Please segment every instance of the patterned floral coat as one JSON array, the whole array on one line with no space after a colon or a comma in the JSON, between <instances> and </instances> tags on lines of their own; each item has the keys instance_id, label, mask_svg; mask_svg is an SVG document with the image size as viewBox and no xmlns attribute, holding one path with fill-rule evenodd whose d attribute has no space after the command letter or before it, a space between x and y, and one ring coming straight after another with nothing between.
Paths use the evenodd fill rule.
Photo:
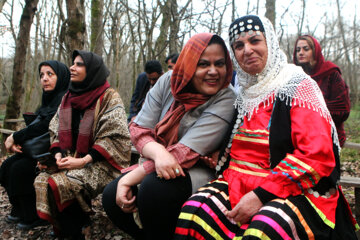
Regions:
<instances>
[{"instance_id":1,"label":"patterned floral coat","mask_svg":"<svg viewBox=\"0 0 360 240\"><path fill-rule=\"evenodd\" d=\"M91 213L91 208L88 203L99 194L101 193L106 185L120 175L120 170L129 166L130 161L131 145L124 107L121 99L118 93L114 89L110 88L105 91L103 96L99 98L95 110L95 115L92 134L93 142L92 148L96 149L106 160L100 161L96 161L80 169L64 170L54 173L43 172L39 174L34 183L36 191L36 206L38 214L41 218L49 220L56 225L56 221L53 217L56 209L52 209L51 206L57 206L57 211L61 211L75 201L77 201L85 212ZM53 145L59 142L57 132L59 125L59 111L51 121L49 127L51 138L51 144ZM48 198L48 186L51 186L54 197ZM66 153L73 156L73 152ZM56 203L49 203L54 199Z\"/></svg>"}]
</instances>

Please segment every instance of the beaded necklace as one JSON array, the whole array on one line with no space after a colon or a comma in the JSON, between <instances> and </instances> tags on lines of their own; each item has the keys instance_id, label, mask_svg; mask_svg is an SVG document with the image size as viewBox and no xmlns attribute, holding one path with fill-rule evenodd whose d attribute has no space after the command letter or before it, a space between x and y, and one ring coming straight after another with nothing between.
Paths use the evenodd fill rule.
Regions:
<instances>
[{"instance_id":1,"label":"beaded necklace","mask_svg":"<svg viewBox=\"0 0 360 240\"><path fill-rule=\"evenodd\" d=\"M238 131L239 127L243 124L243 118L241 114L239 113L237 116L237 118L230 136L229 141L226 148L225 149L223 155L217 163L217 166L215 167L216 173L217 176L222 177L221 173L222 173L224 169L222 169L227 161L231 150L232 144L233 139L235 135Z\"/></svg>"}]
</instances>

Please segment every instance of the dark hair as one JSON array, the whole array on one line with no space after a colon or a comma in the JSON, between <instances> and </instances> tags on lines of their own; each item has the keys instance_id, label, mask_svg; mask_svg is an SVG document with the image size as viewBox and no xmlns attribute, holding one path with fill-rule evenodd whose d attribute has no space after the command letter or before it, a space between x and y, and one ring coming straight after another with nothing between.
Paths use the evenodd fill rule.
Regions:
<instances>
[{"instance_id":1,"label":"dark hair","mask_svg":"<svg viewBox=\"0 0 360 240\"><path fill-rule=\"evenodd\" d=\"M172 54L174 55L171 59L171 63L175 63L174 64L176 63L179 56L179 54L175 53L177 54Z\"/></svg>"},{"instance_id":2,"label":"dark hair","mask_svg":"<svg viewBox=\"0 0 360 240\"><path fill-rule=\"evenodd\" d=\"M150 60L146 62L145 67L145 72L149 74L150 74L154 72L158 72L156 73L161 74L163 73L163 71L162 67L159 61L155 60Z\"/></svg>"},{"instance_id":3,"label":"dark hair","mask_svg":"<svg viewBox=\"0 0 360 240\"><path fill-rule=\"evenodd\" d=\"M172 63L176 63L177 57L178 59L179 54L177 53L173 53L169 55L168 55L165 60L166 65L170 59ZM173 60L174 58L175 60L175 61Z\"/></svg>"},{"instance_id":4,"label":"dark hair","mask_svg":"<svg viewBox=\"0 0 360 240\"><path fill-rule=\"evenodd\" d=\"M208 46L212 45L210 44L218 44L222 46L225 54L226 56L227 48L224 41L221 37L217 35L213 35L212 39L211 37L209 44L208 42Z\"/></svg>"}]
</instances>

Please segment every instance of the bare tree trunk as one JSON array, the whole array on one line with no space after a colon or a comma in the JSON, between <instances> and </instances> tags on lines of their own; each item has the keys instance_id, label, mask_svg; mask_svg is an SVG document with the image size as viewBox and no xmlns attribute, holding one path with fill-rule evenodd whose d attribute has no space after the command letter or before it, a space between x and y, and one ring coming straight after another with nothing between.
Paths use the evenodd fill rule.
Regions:
<instances>
[{"instance_id":1,"label":"bare tree trunk","mask_svg":"<svg viewBox=\"0 0 360 240\"><path fill-rule=\"evenodd\" d=\"M218 24L216 33L220 36L223 30L223 21L225 13L226 10L231 3L229 0L227 0L225 4L223 5L225 5L222 9L221 11L221 8L218 8L217 10L219 15L219 19L217 21Z\"/></svg>"},{"instance_id":2,"label":"bare tree trunk","mask_svg":"<svg viewBox=\"0 0 360 240\"><path fill-rule=\"evenodd\" d=\"M7 0L0 0L0 12L1 12L4 5L6 1Z\"/></svg>"},{"instance_id":3,"label":"bare tree trunk","mask_svg":"<svg viewBox=\"0 0 360 240\"><path fill-rule=\"evenodd\" d=\"M108 56L109 60L111 59L113 61L109 61L107 65L111 67L111 71L110 80L114 87L120 92L125 89L121 88L124 83L126 79L120 77L125 74L121 70L121 59L127 55L128 46L126 40L130 38L131 35L124 29L129 26L123 23L126 21L122 21L126 18L126 7L122 6L122 4L118 2L114 3L110 2L108 6L104 7L107 9L110 9L109 20L112 24L111 26L111 30L108 35L107 35L110 41L110 47ZM130 71L132 68L132 66L126 66L126 69Z\"/></svg>"},{"instance_id":4,"label":"bare tree trunk","mask_svg":"<svg viewBox=\"0 0 360 240\"><path fill-rule=\"evenodd\" d=\"M62 0L57 0L57 4L59 11L59 18L58 22L57 31L58 35L57 36L57 40L59 44L58 58L59 62L61 58L64 53L65 49L65 38L64 33L65 35L66 22L64 14L62 10L62 4L63 4Z\"/></svg>"},{"instance_id":5,"label":"bare tree trunk","mask_svg":"<svg viewBox=\"0 0 360 240\"><path fill-rule=\"evenodd\" d=\"M182 9L179 13L177 0L170 0L171 3L170 8L171 13L170 18L170 32L168 40L169 42L169 54L179 52L178 43L178 38L180 19L180 14L182 14ZM188 0L188 2L187 5L189 2Z\"/></svg>"},{"instance_id":6,"label":"bare tree trunk","mask_svg":"<svg viewBox=\"0 0 360 240\"><path fill-rule=\"evenodd\" d=\"M34 16L37 9L36 8L38 0L27 0L23 10L23 12L20 20L19 31L16 42L16 43L13 72L12 83L12 93L9 97L6 107L6 112L5 119L18 118L20 114L21 104L22 97L24 92L23 83L22 85L25 70L27 49L28 47L30 36L30 31ZM11 129L15 130L16 124L4 122L4 128Z\"/></svg>"},{"instance_id":7,"label":"bare tree trunk","mask_svg":"<svg viewBox=\"0 0 360 240\"><path fill-rule=\"evenodd\" d=\"M71 54L73 50L78 49L83 49L85 45L86 29L85 17L85 13L84 0L66 0L67 10L68 17L66 21L67 23L65 34L65 39L66 51L69 65L71 61Z\"/></svg>"},{"instance_id":8,"label":"bare tree trunk","mask_svg":"<svg viewBox=\"0 0 360 240\"><path fill-rule=\"evenodd\" d=\"M124 3L123 3L126 9L126 14L129 26L129 28L131 35L131 47L132 51L131 52L132 58L132 62L133 68L132 75L131 79L133 80L132 83L132 88L130 89L134 89L136 84L136 76L137 72L136 65L136 43L135 30L134 32L135 27L132 22L131 19L130 8L127 0L125 0Z\"/></svg>"},{"instance_id":9,"label":"bare tree trunk","mask_svg":"<svg viewBox=\"0 0 360 240\"><path fill-rule=\"evenodd\" d=\"M298 36L302 35L302 31L303 25L305 18L306 4L306 0L302 0L303 6L302 11L302 15L299 23L298 24Z\"/></svg>"},{"instance_id":10,"label":"bare tree trunk","mask_svg":"<svg viewBox=\"0 0 360 240\"><path fill-rule=\"evenodd\" d=\"M182 47L180 42L179 40L180 24L184 16L186 12L187 14L188 6L191 4L192 0L188 0L183 6L181 9L178 9L178 5L176 0L170 0L172 1L171 8L172 15L171 16L170 26L169 47L169 52L172 53L178 52L179 53Z\"/></svg>"},{"instance_id":11,"label":"bare tree trunk","mask_svg":"<svg viewBox=\"0 0 360 240\"><path fill-rule=\"evenodd\" d=\"M235 20L235 11L236 5L235 4L235 0L232 0L232 9L231 22L234 22Z\"/></svg>"},{"instance_id":12,"label":"bare tree trunk","mask_svg":"<svg viewBox=\"0 0 360 240\"><path fill-rule=\"evenodd\" d=\"M33 91L36 91L35 86L36 77L38 76L37 68L37 64L38 56L38 38L39 34L38 33L41 26L40 21L40 16L38 11L35 18L36 19L35 30L35 35L36 37L34 47L34 57L35 61L31 70L31 73L28 78L26 78L27 83L26 85L24 106L26 107L24 109L26 112L30 110L29 108L33 106L34 106ZM30 53L30 49L29 47L29 51ZM27 63L29 64L28 60Z\"/></svg>"},{"instance_id":13,"label":"bare tree trunk","mask_svg":"<svg viewBox=\"0 0 360 240\"><path fill-rule=\"evenodd\" d=\"M35 104L31 102L37 98L37 96L36 96L31 99L30 98L28 95L29 91L30 92L32 81L33 83L33 77L34 73L33 64L34 64L31 60L32 56L31 55L32 50L30 42L28 45L28 49L27 52L30 53L26 55L26 62L24 75L23 79L24 93L24 97L22 97L22 102L20 112L27 112L28 110L28 106L34 105Z\"/></svg>"},{"instance_id":14,"label":"bare tree trunk","mask_svg":"<svg viewBox=\"0 0 360 240\"><path fill-rule=\"evenodd\" d=\"M265 16L270 20L274 27L274 30L276 26L275 22L276 24L276 0L266 0L266 11Z\"/></svg>"},{"instance_id":15,"label":"bare tree trunk","mask_svg":"<svg viewBox=\"0 0 360 240\"><path fill-rule=\"evenodd\" d=\"M7 14L4 13L5 18L7 19L10 26L10 31L14 41L16 43L17 36L16 34L15 27L13 23L14 7L14 0L11 0L10 4L9 2L10 8L10 14L7 13Z\"/></svg>"},{"instance_id":16,"label":"bare tree trunk","mask_svg":"<svg viewBox=\"0 0 360 240\"><path fill-rule=\"evenodd\" d=\"M347 63L347 67L345 69L345 74L343 74L349 78L347 80L345 77L345 81L349 83L351 90L355 90L356 92L357 87L354 83L352 77L352 63L350 58L349 49L345 36L345 32L344 27L342 22L341 9L339 0L336 0L337 6L338 19L338 23L343 43L343 47L345 51L345 58Z\"/></svg>"},{"instance_id":17,"label":"bare tree trunk","mask_svg":"<svg viewBox=\"0 0 360 240\"><path fill-rule=\"evenodd\" d=\"M145 11L142 11L141 6L141 2L142 1L138 0L138 19L137 28L138 36L140 44L140 53L139 58L142 59L142 62L146 63L146 57L145 48L143 42L146 42L142 40L142 33L141 28L142 22L145 26L144 25L146 32L149 31L145 28L147 27L147 23L143 21L141 15L145 15L143 16L146 20L147 17L146 14L146 9L143 10ZM150 41L150 39L147 40ZM151 57L149 56L148 56L149 58ZM134 81L135 83L135 78ZM143 5L145 5L144 3ZM145 6L144 7L145 9Z\"/></svg>"},{"instance_id":18,"label":"bare tree trunk","mask_svg":"<svg viewBox=\"0 0 360 240\"><path fill-rule=\"evenodd\" d=\"M357 19L356 9L355 7L355 11L353 23L353 50L353 58L354 62L353 69L359 69L358 66L358 61L356 61L357 57L359 58L359 51L355 51L356 48L357 50L356 44L358 32L358 28L356 27ZM355 92L351 95L354 95L353 101L353 105L357 105L360 99L359 98L358 79L355 77L357 76L359 71L352 71L353 76L352 77L352 78L354 82L355 89L353 89L351 90ZM357 55L358 53L358 57Z\"/></svg>"},{"instance_id":19,"label":"bare tree trunk","mask_svg":"<svg viewBox=\"0 0 360 240\"><path fill-rule=\"evenodd\" d=\"M172 15L171 6L173 1L176 3L176 0L171 0L166 0L163 5L162 5L160 1L158 0L158 4L160 5L160 9L162 16L162 21L160 27L160 32L158 37L155 43L155 47L156 59L160 61L163 65L163 67L165 67L164 62L165 59L167 54L166 49L168 45L171 40L168 41L168 34L170 26L171 20L171 13Z\"/></svg>"},{"instance_id":20,"label":"bare tree trunk","mask_svg":"<svg viewBox=\"0 0 360 240\"><path fill-rule=\"evenodd\" d=\"M102 56L103 52L104 43L103 36L103 15L104 1L102 0L92 0L91 3L91 27L90 46L90 50L98 54L98 55Z\"/></svg>"}]
</instances>

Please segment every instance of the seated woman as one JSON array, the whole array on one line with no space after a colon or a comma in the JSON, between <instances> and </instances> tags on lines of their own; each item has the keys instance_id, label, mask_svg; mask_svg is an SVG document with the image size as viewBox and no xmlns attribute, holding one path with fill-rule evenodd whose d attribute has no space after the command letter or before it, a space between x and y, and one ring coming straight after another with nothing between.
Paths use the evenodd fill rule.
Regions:
<instances>
[{"instance_id":1,"label":"seated woman","mask_svg":"<svg viewBox=\"0 0 360 240\"><path fill-rule=\"evenodd\" d=\"M287 62L286 56L279 48L279 43L269 19L248 15L234 21L229 28L229 38L240 87L235 104L237 115L225 148L218 162L216 169L220 175L218 179L199 189L183 206L177 225L175 239L357 239L354 230L357 225L353 218L340 188L337 184L339 177L338 141L335 127L320 90L316 82L308 77L301 68Z\"/></svg>"},{"instance_id":2,"label":"seated woman","mask_svg":"<svg viewBox=\"0 0 360 240\"><path fill-rule=\"evenodd\" d=\"M178 215L182 205L190 195L198 182L191 173L194 169L207 169L197 163L200 155L205 155L219 148L225 132L231 121L234 110L232 106L235 96L232 89L228 87L231 80L232 72L231 60L224 42L219 36L208 33L202 33L194 36L186 43L173 70L164 74L149 92L142 109L130 127L131 139L134 145L146 161L139 165L122 177L115 180L106 187L103 193L103 207L114 224L137 239L172 239ZM135 217L140 216L140 221L134 221L133 212ZM140 183L139 188L135 187Z\"/></svg>"},{"instance_id":3,"label":"seated woman","mask_svg":"<svg viewBox=\"0 0 360 240\"><path fill-rule=\"evenodd\" d=\"M33 184L37 173L36 168L37 161L30 156L22 152L22 145L29 140L42 135L48 132L49 123L56 112L63 96L68 89L70 78L70 73L68 67L60 62L51 60L45 61L39 64L39 72L41 84L43 90L42 97L42 103L39 109L35 112L34 119L27 127L12 134L6 139L5 144L7 151L15 154L4 161L1 166L0 171L0 183L5 189L8 195L10 203L12 207L10 215L7 216L5 220L11 223L18 223L17 228L27 230L47 222L42 221L37 215L35 206L36 200L35 191Z\"/></svg>"},{"instance_id":4,"label":"seated woman","mask_svg":"<svg viewBox=\"0 0 360 240\"><path fill-rule=\"evenodd\" d=\"M341 148L343 146L346 140L346 136L344 128L344 124L350 113L350 108L349 89L345 82L341 76L341 71L339 67L330 61L325 61L324 57L321 51L321 47L319 43L315 38L308 35L303 35L296 40L293 58L294 63L301 66L305 72L311 76L311 78L315 80L319 86L323 94L325 101L336 127Z\"/></svg>"},{"instance_id":5,"label":"seated woman","mask_svg":"<svg viewBox=\"0 0 360 240\"><path fill-rule=\"evenodd\" d=\"M72 57L74 64L70 67L71 79L69 91L65 94L57 113L52 120L49 127L51 138L51 150L56 160L56 164L59 171L54 173L42 172L35 178L36 202L37 213L40 217L49 221L53 224L55 234L65 237L82 238L82 228L90 223L89 214L92 213L90 201L101 193L106 185L120 175L120 170L129 166L131 145L123 103L118 93L112 89L106 79L109 73L101 57L91 52L75 50ZM45 165L40 165L42 169L46 169Z\"/></svg>"}]
</instances>

